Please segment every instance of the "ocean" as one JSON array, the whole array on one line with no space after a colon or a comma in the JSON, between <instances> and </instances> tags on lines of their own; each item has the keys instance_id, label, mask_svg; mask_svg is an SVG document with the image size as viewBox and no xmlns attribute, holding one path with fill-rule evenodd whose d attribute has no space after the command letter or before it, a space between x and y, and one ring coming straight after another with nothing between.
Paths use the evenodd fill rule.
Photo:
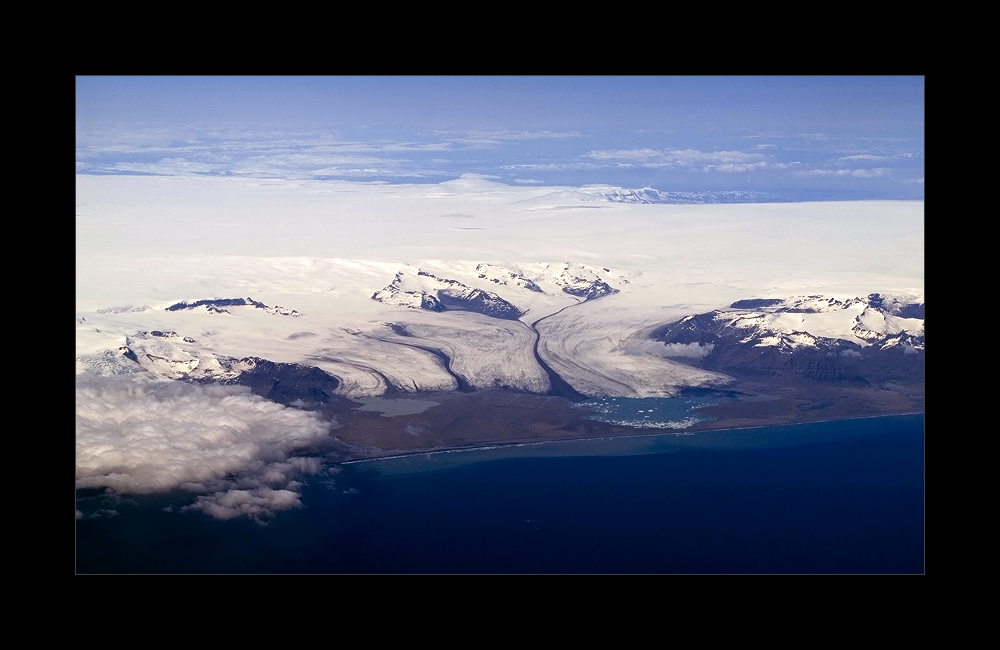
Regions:
<instances>
[{"instance_id":1,"label":"ocean","mask_svg":"<svg viewBox=\"0 0 1000 650\"><path fill-rule=\"evenodd\" d=\"M76 522L76 573L529 574L920 574L924 572L924 415L917 414L689 434L651 429L633 437L522 445L347 463L331 476L312 477L302 491L303 508L279 513L265 526L246 520L215 521L198 512L178 512L192 496L130 497L113 504L94 493L77 492L77 509L91 515Z\"/></svg>"}]
</instances>

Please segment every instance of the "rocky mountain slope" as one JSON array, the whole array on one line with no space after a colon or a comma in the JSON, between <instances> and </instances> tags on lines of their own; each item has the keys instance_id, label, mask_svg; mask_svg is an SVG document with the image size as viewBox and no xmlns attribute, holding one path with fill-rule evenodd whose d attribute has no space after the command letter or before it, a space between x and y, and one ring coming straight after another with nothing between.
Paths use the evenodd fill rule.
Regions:
<instances>
[{"instance_id":1,"label":"rocky mountain slope","mask_svg":"<svg viewBox=\"0 0 1000 650\"><path fill-rule=\"evenodd\" d=\"M728 309L693 315L655 329L650 334L651 338L664 344L665 353L698 367L735 376L789 380L798 378L864 385L890 381L924 381L924 302L911 297L893 297L874 294L846 299L817 295L780 299L748 299L735 302Z\"/></svg>"},{"instance_id":2,"label":"rocky mountain slope","mask_svg":"<svg viewBox=\"0 0 1000 650\"><path fill-rule=\"evenodd\" d=\"M483 263L476 265L470 281L485 281L496 285L497 290L506 289L507 299L492 291L474 287L457 280L441 277L417 267L406 267L397 272L391 283L372 295L372 299L385 304L436 312L453 311L470 311L495 318L517 320L528 311L513 304L511 295L521 294L524 300L530 299L522 294L522 290L537 294L551 294L553 289L585 301L615 294L620 291L602 278L598 271L585 265L567 263L561 264L548 264L536 270L532 277L527 277L524 270ZM549 289L543 289L540 284L548 285ZM628 280L618 279L626 285Z\"/></svg>"}]
</instances>

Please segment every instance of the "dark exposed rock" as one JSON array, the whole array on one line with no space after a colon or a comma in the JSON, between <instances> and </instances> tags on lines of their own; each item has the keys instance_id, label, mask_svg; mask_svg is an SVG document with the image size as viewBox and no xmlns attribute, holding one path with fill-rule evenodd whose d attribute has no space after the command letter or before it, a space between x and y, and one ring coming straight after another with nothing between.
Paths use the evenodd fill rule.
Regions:
<instances>
[{"instance_id":1,"label":"dark exposed rock","mask_svg":"<svg viewBox=\"0 0 1000 650\"><path fill-rule=\"evenodd\" d=\"M209 299L192 302L179 302L166 308L167 311L175 311L185 309L193 309L202 306L213 308L219 308L233 306L242 306L247 305L263 309L268 306L251 298L232 298L230 299Z\"/></svg>"},{"instance_id":2,"label":"dark exposed rock","mask_svg":"<svg viewBox=\"0 0 1000 650\"><path fill-rule=\"evenodd\" d=\"M428 294L420 294L420 308L426 310L436 312L442 312L447 310L447 307L435 296Z\"/></svg>"},{"instance_id":3,"label":"dark exposed rock","mask_svg":"<svg viewBox=\"0 0 1000 650\"><path fill-rule=\"evenodd\" d=\"M730 305L731 308L742 309L754 309L771 306L781 303L782 299L765 299L750 299L738 300Z\"/></svg>"},{"instance_id":4,"label":"dark exposed rock","mask_svg":"<svg viewBox=\"0 0 1000 650\"><path fill-rule=\"evenodd\" d=\"M508 279L516 285L537 293L544 293L544 291L534 282L519 273L482 263L477 265L476 270L480 279L487 279L496 284L507 284ZM486 271L493 271L494 273L504 275L507 279L502 280L497 277L490 278Z\"/></svg>"},{"instance_id":5,"label":"dark exposed rock","mask_svg":"<svg viewBox=\"0 0 1000 650\"><path fill-rule=\"evenodd\" d=\"M300 316L301 314L295 310L278 306L272 307L248 297L249 298L209 299L192 302L181 302L168 306L165 310L173 311L193 309L204 306L209 313L226 314L231 313L223 307L250 306L270 312L268 313L290 316Z\"/></svg>"},{"instance_id":6,"label":"dark exposed rock","mask_svg":"<svg viewBox=\"0 0 1000 650\"><path fill-rule=\"evenodd\" d=\"M562 291L571 295L584 298L584 300L590 300L617 293L620 291L612 287L602 280L597 280L583 286L575 285L566 286L562 287Z\"/></svg>"},{"instance_id":7,"label":"dark exposed rock","mask_svg":"<svg viewBox=\"0 0 1000 650\"><path fill-rule=\"evenodd\" d=\"M736 328L731 319L719 318L721 311L690 316L652 331L650 337L665 344L698 344L710 350L701 358L677 357L676 361L744 379L767 379L773 381L806 379L820 382L862 386L887 381L920 382L924 380L924 366L923 337L903 332L896 334L884 334L864 345L837 338L816 337L803 332L781 333L762 328Z\"/></svg>"},{"instance_id":8,"label":"dark exposed rock","mask_svg":"<svg viewBox=\"0 0 1000 650\"><path fill-rule=\"evenodd\" d=\"M405 325L400 324L396 323L387 323L387 326L396 334L400 336L406 337L410 337L413 335L406 329Z\"/></svg>"},{"instance_id":9,"label":"dark exposed rock","mask_svg":"<svg viewBox=\"0 0 1000 650\"><path fill-rule=\"evenodd\" d=\"M199 381L248 386L253 393L270 400L289 406L296 402L308 404L325 403L331 399L339 385L339 380L316 367L297 364L279 363L255 357L247 357L239 361L251 364L251 368L242 372L239 376L223 380L205 379Z\"/></svg>"},{"instance_id":10,"label":"dark exposed rock","mask_svg":"<svg viewBox=\"0 0 1000 650\"><path fill-rule=\"evenodd\" d=\"M585 301L617 293L620 291L610 286L601 278L595 275L591 277L580 277L574 269L574 265L567 262L563 265L562 272L554 280L556 284L560 285L563 292L574 296L581 297ZM589 276L593 274L584 273Z\"/></svg>"},{"instance_id":11,"label":"dark exposed rock","mask_svg":"<svg viewBox=\"0 0 1000 650\"><path fill-rule=\"evenodd\" d=\"M139 363L139 360L136 354L132 349L127 346L122 346L118 348L118 353L122 356L129 359L135 363Z\"/></svg>"},{"instance_id":12,"label":"dark exposed rock","mask_svg":"<svg viewBox=\"0 0 1000 650\"><path fill-rule=\"evenodd\" d=\"M474 312L495 318L517 320L523 313L516 306L493 293L470 287L458 281L440 278L422 270L418 270L417 275L432 278L437 287L423 291L405 291L401 290L402 274L398 272L392 283L372 295L372 299L380 302L437 312L452 310Z\"/></svg>"},{"instance_id":13,"label":"dark exposed rock","mask_svg":"<svg viewBox=\"0 0 1000 650\"><path fill-rule=\"evenodd\" d=\"M925 318L924 313L924 303L913 303L901 307L894 313L903 318L914 318L923 320Z\"/></svg>"},{"instance_id":14,"label":"dark exposed rock","mask_svg":"<svg viewBox=\"0 0 1000 650\"><path fill-rule=\"evenodd\" d=\"M517 307L495 294L476 289L470 291L454 292L448 290L440 291L437 298L446 309L454 310L471 311L495 318L513 320L518 319L522 313Z\"/></svg>"}]
</instances>

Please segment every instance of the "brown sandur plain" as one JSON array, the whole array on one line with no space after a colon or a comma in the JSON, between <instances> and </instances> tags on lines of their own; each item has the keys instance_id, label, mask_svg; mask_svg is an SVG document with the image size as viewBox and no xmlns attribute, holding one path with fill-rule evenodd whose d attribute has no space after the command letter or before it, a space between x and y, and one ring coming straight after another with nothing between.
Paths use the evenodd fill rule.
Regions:
<instances>
[{"instance_id":1,"label":"brown sandur plain","mask_svg":"<svg viewBox=\"0 0 1000 650\"><path fill-rule=\"evenodd\" d=\"M328 451L339 461L495 445L652 434L691 433L713 430L738 429L924 412L924 384L887 383L879 387L832 386L820 383L787 385L740 381L722 391L699 391L699 397L721 396L725 398L697 410L697 417L706 419L683 430L649 429L611 424L587 418L595 413L565 398L500 390L486 390L469 393L412 393L408 398L434 401L439 403L417 414L386 416L377 411L359 410L361 404L344 398L331 400L317 408L323 415L335 419L339 425L330 432L335 444Z\"/></svg>"}]
</instances>

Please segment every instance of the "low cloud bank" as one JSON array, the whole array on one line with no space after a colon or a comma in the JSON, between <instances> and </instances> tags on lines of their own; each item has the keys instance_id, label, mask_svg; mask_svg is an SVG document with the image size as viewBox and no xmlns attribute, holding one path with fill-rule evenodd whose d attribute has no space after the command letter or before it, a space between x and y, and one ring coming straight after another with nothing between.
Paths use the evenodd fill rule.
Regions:
<instances>
[{"instance_id":1,"label":"low cloud bank","mask_svg":"<svg viewBox=\"0 0 1000 650\"><path fill-rule=\"evenodd\" d=\"M686 344L676 343L665 344L654 340L642 340L637 342L631 341L619 347L625 353L638 355L647 354L664 358L683 358L700 359L709 355L714 348L713 344L690 343Z\"/></svg>"},{"instance_id":2,"label":"low cloud bank","mask_svg":"<svg viewBox=\"0 0 1000 650\"><path fill-rule=\"evenodd\" d=\"M76 388L76 488L107 488L116 493L145 494L181 490L204 494L186 509L199 510L221 520L245 515L260 521L277 511L300 507L301 484L297 479L322 470L319 459L296 455L323 441L332 425L310 412L289 408L253 395L247 387L212 385L205 386L176 382L143 382L115 377L78 378Z\"/></svg>"}]
</instances>

